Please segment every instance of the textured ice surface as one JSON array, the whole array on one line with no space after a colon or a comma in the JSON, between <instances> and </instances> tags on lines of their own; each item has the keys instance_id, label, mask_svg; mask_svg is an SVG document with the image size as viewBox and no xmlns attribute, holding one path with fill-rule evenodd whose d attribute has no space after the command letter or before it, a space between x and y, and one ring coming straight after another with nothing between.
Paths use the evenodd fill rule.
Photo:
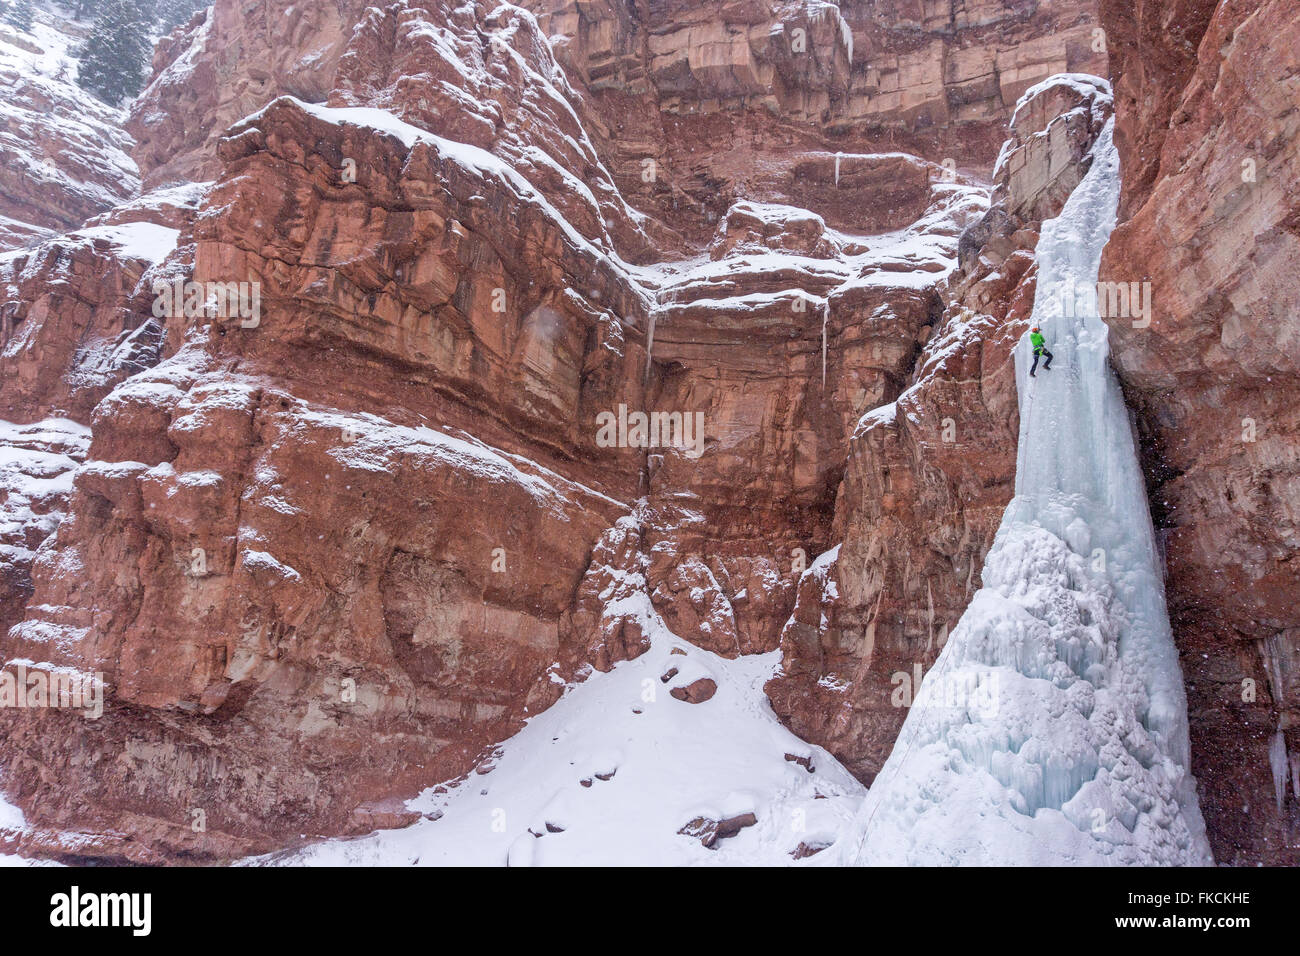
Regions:
<instances>
[{"instance_id":1,"label":"textured ice surface","mask_svg":"<svg viewBox=\"0 0 1300 956\"><path fill-rule=\"evenodd\" d=\"M983 570L983 584L925 679L894 747L857 816L854 835L818 859L864 864L1208 864L1212 861L1188 765L1187 715L1182 678L1165 610L1163 583L1128 411L1108 363L1107 328L1094 311L1065 315L1063 283L1095 284L1102 250L1115 221L1119 184L1118 158L1109 123L1094 149L1094 163L1057 218L1044 224L1037 250L1039 276L1033 316L1055 355L1052 369L1030 379L1027 336L1015 354L1021 410L1016 489Z\"/></svg>"}]
</instances>

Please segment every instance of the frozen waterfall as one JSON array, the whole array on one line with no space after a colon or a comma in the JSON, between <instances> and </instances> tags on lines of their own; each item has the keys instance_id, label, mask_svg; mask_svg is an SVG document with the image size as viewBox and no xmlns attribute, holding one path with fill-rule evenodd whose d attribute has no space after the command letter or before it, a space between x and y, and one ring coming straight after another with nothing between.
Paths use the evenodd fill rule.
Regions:
<instances>
[{"instance_id":1,"label":"frozen waterfall","mask_svg":"<svg viewBox=\"0 0 1300 956\"><path fill-rule=\"evenodd\" d=\"M1207 864L1212 861L1190 771L1186 701L1164 601L1163 583L1129 413L1108 362L1107 328L1080 290L1095 288L1101 254L1115 221L1119 187L1118 159L1109 123L1093 149L1093 164L1057 219L1045 222L1037 248L1038 282L1033 314L1055 356L1051 370L1030 378L1028 338L1021 339L1016 358L1021 418L1015 496L1008 507L983 569L983 588L977 593L924 681L889 757L866 797L850 835L831 854L839 863L928 865Z\"/></svg>"}]
</instances>

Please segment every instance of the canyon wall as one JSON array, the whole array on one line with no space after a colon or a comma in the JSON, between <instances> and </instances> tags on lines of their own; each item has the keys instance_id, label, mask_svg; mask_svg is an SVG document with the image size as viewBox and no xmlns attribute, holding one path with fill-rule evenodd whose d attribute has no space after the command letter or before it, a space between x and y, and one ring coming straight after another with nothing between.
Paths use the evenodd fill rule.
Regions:
<instances>
[{"instance_id":1,"label":"canyon wall","mask_svg":"<svg viewBox=\"0 0 1300 956\"><path fill-rule=\"evenodd\" d=\"M643 595L679 633L727 657L777 648L806 564L831 547L836 494L860 417L900 394L943 308L937 289L956 261L959 235L987 211L986 189L952 167L906 154L838 151L803 113L797 135L768 143L763 176L738 199L710 189L711 216L639 212L606 162L614 114L570 82L532 16L514 7L404 3L340 13L339 26L279 32L268 8L242 20L220 47L210 39L235 5L219 3L160 46L154 82L132 109L137 158L150 193L97 229L8 259L12 375L4 397L15 415L65 414L91 424L93 439L60 504L68 516L28 561L30 601L5 640L6 659L101 677L109 704L98 722L57 711L5 712L6 788L29 816L24 848L74 859L225 859L314 836L410 822L388 799L491 763L490 746L558 695L563 682L640 652L645 642L614 594ZM695 447L607 447L597 422L621 409L673 412L704 422ZM257 316L156 307L158 289L190 280L208 289L257 283ZM325 44L334 69L327 89L294 67ZM814 70L786 87L811 100L820 84ZM104 341L93 363L66 342ZM798 22L838 24L814 4ZM167 240L140 257L149 228ZM213 181L173 188L176 177Z\"/></svg>"},{"instance_id":2,"label":"canyon wall","mask_svg":"<svg viewBox=\"0 0 1300 956\"><path fill-rule=\"evenodd\" d=\"M1300 254L1300 222L1295 197L1300 180L1300 13L1287 2L1104 3L1101 16L1111 44L1124 179L1120 221L1105 255L1101 280L1133 286L1151 304L1151 315L1109 314L1114 361L1139 420L1154 519L1166 545L1169 605L1188 688L1194 763L1216 855L1221 862L1299 863L1296 835L1300 822L1300 572L1293 558L1300 543L1300 417L1293 400L1299 388L1300 288L1294 269Z\"/></svg>"},{"instance_id":3,"label":"canyon wall","mask_svg":"<svg viewBox=\"0 0 1300 956\"><path fill-rule=\"evenodd\" d=\"M108 690L103 718L34 709L0 712L5 789L29 820L21 848L69 860L214 861L414 820L398 799L443 781L489 774L495 745L574 681L644 652L646 603L681 637L725 657L779 650L782 663L765 690L786 725L869 782L891 749L912 694L968 602L1014 483L1017 404L1010 350L1024 332L1036 290L1033 245L1086 169L1088 151L1113 109L1104 85L1075 74L1113 74L1126 193L1104 278L1153 281L1157 316L1147 329L1114 323L1115 356L1148 446L1153 510L1168 542L1171 604L1191 696L1193 745L1216 852L1225 861L1287 861L1285 821L1277 820L1267 751L1277 729L1292 736L1297 661L1289 566L1295 433L1286 402L1294 307L1280 264L1294 250L1292 21L1281 8L1185 3L1167 17L1086 2L706 3L587 2L327 4L220 1L158 44L152 81L126 122L145 194L54 223L0 261L5 417L74 423L0 435L0 444L50 456L13 480L4 532L2 658L100 676ZM682 446L637 447L601 425L654 410L700 426ZM257 284L257 313L158 307L158 289L189 281L221 294ZM1257 179L1231 183L1251 158ZM1264 336L1250 316L1275 316Z\"/></svg>"}]
</instances>

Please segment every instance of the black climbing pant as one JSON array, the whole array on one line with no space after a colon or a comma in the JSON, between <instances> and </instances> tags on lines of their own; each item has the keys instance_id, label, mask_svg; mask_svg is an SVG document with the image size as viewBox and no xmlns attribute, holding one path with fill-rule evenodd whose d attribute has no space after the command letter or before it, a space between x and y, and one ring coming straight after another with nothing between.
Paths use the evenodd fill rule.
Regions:
<instances>
[{"instance_id":1,"label":"black climbing pant","mask_svg":"<svg viewBox=\"0 0 1300 956\"><path fill-rule=\"evenodd\" d=\"M1051 362L1053 357L1052 353L1045 348L1034 349L1034 357L1030 372L1031 376L1035 375L1040 355L1045 358L1043 367L1046 370L1050 369Z\"/></svg>"}]
</instances>

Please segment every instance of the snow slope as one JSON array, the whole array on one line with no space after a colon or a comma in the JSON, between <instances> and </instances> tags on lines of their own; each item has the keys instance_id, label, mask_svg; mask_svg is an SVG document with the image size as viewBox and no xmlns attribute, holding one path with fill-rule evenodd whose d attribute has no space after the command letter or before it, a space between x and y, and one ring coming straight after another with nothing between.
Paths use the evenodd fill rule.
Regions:
<instances>
[{"instance_id":1,"label":"snow slope","mask_svg":"<svg viewBox=\"0 0 1300 956\"><path fill-rule=\"evenodd\" d=\"M643 593L628 599L653 643L644 655L567 687L563 699L534 718L474 773L448 787L434 787L407 804L427 817L406 829L380 831L358 839L326 841L298 851L249 861L258 864L367 865L776 865L793 863L801 845L811 849L829 846L850 823L864 790L826 751L802 742L780 725L761 688L779 661L779 652L728 661L674 637ZM732 820L752 812L756 822L706 848L699 838L677 832L695 819ZM718 684L713 698L691 704L670 694L705 676Z\"/></svg>"},{"instance_id":2,"label":"snow slope","mask_svg":"<svg viewBox=\"0 0 1300 956\"><path fill-rule=\"evenodd\" d=\"M1021 413L1016 490L984 567L983 584L927 675L894 747L858 814L854 835L817 860L821 863L952 865L1207 864L1212 862L1190 772L1186 706L1180 670L1165 609L1162 578L1127 408L1108 364L1107 328L1094 310L1067 317L1060 292L1064 283L1095 284L1102 249L1114 225L1119 185L1118 158L1109 124L1094 149L1094 164L1057 219L1045 223L1037 249L1039 276L1033 315L1056 358L1051 370L1029 379L1027 337L1016 354Z\"/></svg>"},{"instance_id":3,"label":"snow slope","mask_svg":"<svg viewBox=\"0 0 1300 956\"><path fill-rule=\"evenodd\" d=\"M0 793L0 868L8 867L31 866L51 867L64 865L51 860L34 859L11 853L6 853L3 847L22 836L29 828L21 810L5 800Z\"/></svg>"},{"instance_id":4,"label":"snow slope","mask_svg":"<svg viewBox=\"0 0 1300 956\"><path fill-rule=\"evenodd\" d=\"M0 793L0 847L6 837L14 838L22 834L26 828L25 819L20 809L7 802ZM17 855L6 853L0 850L0 867L30 865L36 862Z\"/></svg>"}]
</instances>

